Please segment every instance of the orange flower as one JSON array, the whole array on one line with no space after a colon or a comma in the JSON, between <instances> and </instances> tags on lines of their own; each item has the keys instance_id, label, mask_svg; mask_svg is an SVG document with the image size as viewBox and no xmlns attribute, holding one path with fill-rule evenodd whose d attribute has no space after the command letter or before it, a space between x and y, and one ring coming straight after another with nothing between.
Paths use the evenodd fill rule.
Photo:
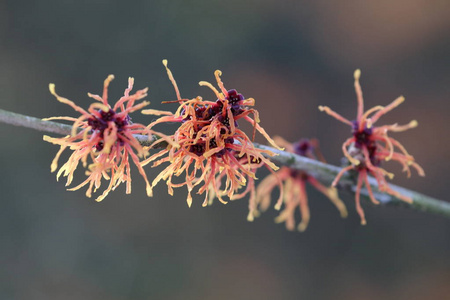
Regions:
<instances>
[{"instance_id":1,"label":"orange flower","mask_svg":"<svg viewBox=\"0 0 450 300\"><path fill-rule=\"evenodd\" d=\"M275 153L255 148L252 142L244 132L238 128L238 120L243 119L251 123L254 127L254 132L258 131L275 146L274 142L258 124L259 119L257 110L247 107L254 105L254 98L246 99L234 90L226 91L220 78L221 71L215 71L216 79L221 90L221 93L209 83L200 81L200 85L211 87L218 99L214 101L205 101L200 97L192 99L182 99L172 74L165 59L163 62L177 94L177 102L181 104L173 116L164 116L149 125L149 129L160 123L175 122L182 123L171 138L179 147L170 146L160 151L142 162L143 166L153 161L153 167L166 162L170 163L153 181L152 186L156 185L160 180L165 180L168 187L169 194L173 195L173 187L187 186L188 192L187 202L190 207L192 203L191 191L198 186L197 194L205 194L204 206L206 206L211 198L216 196L223 203L228 203L221 197L225 195L232 199L240 188L246 185L248 178L254 179L255 160L274 169L278 168L262 154L271 156ZM178 183L172 182L174 176L178 177L185 172L184 180ZM225 181L224 189L220 189L220 182L223 177ZM151 110L142 112L152 114ZM253 114L254 120L249 116Z\"/></svg>"},{"instance_id":2,"label":"orange flower","mask_svg":"<svg viewBox=\"0 0 450 300\"><path fill-rule=\"evenodd\" d=\"M274 170L265 162L260 159L249 157L251 158L245 157L239 158L238 152L234 151L230 151L230 155L234 154L238 162L230 166L234 172L238 172L240 168L244 167L250 171L242 174L245 178L244 185L245 183L245 188L242 192L238 193L241 186L236 187L232 196L228 195L231 201L241 199L248 195L249 195L249 202L248 206L249 212L247 218L250 222L254 221L254 217L259 216L257 208L255 182L256 179L255 174L260 167L265 167L273 174L275 174ZM210 191L208 204L211 205L216 195L219 195L219 199L224 203L227 203L220 199L220 195L227 195L227 189L221 190L221 187L223 179L229 173L223 172L218 172L214 182L215 186L210 182ZM283 195L281 181L277 180L281 191L280 196L280 202ZM217 190L219 190L219 194L217 194ZM216 186L216 189L212 188Z\"/></svg>"},{"instance_id":3,"label":"orange flower","mask_svg":"<svg viewBox=\"0 0 450 300\"><path fill-rule=\"evenodd\" d=\"M90 198L94 187L94 192L100 187L102 178L109 180L109 184L105 191L95 201L101 201L122 182L126 182L126 194L131 193L131 179L129 157L134 162L146 183L147 196L152 196L152 189L138 158L146 156L147 152L133 135L138 134L152 134L144 125L131 122L129 114L148 105L148 100L137 104L135 102L147 96L147 88L138 91L130 96L134 81L133 77L128 79L128 86L123 95L112 108L108 102L108 86L115 76L109 75L104 82L103 96L88 94L88 96L98 101L91 104L87 111L80 107L70 100L56 94L54 84L49 85L50 92L61 102L68 105L81 114L79 118L67 117L51 117L43 120L62 120L73 121L72 134L62 138L52 138L46 135L43 140L62 146L51 164L51 172L56 171L59 158L62 152L68 148L73 151L67 162L60 168L57 174L57 180L62 175L67 177L66 187L72 183L74 173L80 161L86 169L87 179L80 184L67 190L73 191L89 184L85 195ZM92 161L88 166L88 157Z\"/></svg>"},{"instance_id":4,"label":"orange flower","mask_svg":"<svg viewBox=\"0 0 450 300\"><path fill-rule=\"evenodd\" d=\"M268 176L258 185L256 197L256 201L261 211L267 210L271 202L271 194L280 179L284 184L284 197L274 206L278 211L284 202L284 208L275 220L276 223L285 222L287 230L294 230L295 226L295 211L298 206L301 216L301 221L297 227L298 230L302 232L306 230L310 219L310 212L308 204L308 199L306 191L306 183L310 184L319 191L329 198L332 203L337 207L342 217L347 217L347 211L343 202L339 199L337 191L334 187L326 187L313 177L303 171L293 170L285 166L275 173ZM286 148L286 151L310 158L315 160L319 158L320 161L325 162L318 148L318 141L315 139L308 140L304 139L294 144L289 143L280 137L275 137L276 143Z\"/></svg>"},{"instance_id":5,"label":"orange flower","mask_svg":"<svg viewBox=\"0 0 450 300\"><path fill-rule=\"evenodd\" d=\"M336 186L340 178L346 171L353 170L358 172L357 188L355 196L356 204L356 208L361 218L361 224L365 225L366 223L364 212L360 204L360 193L363 182L365 183L369 196L373 203L378 204L373 194L368 181L368 174L373 175L377 181L379 190L392 195L406 202L411 203L412 199L402 195L389 187L385 177L387 176L391 179L395 176L379 166L383 160L387 161L392 160L399 162L403 167L403 171L407 172L408 178L410 175L410 167L414 167L420 176L424 176L424 171L414 160L414 159L398 141L388 136L388 131L399 132L416 127L418 124L415 119L408 124L401 126L397 124L375 127L374 125L380 117L401 104L406 99L401 95L390 104L386 106L376 106L364 112L364 107L363 96L359 80L361 73L359 69L354 72L355 83L354 83L357 96L358 106L356 120L350 121L325 106L319 106L319 110L323 111L342 122L347 124L352 127L352 137L346 140L342 146L343 153L350 163L348 167L343 168L336 177L332 185Z\"/></svg>"}]
</instances>

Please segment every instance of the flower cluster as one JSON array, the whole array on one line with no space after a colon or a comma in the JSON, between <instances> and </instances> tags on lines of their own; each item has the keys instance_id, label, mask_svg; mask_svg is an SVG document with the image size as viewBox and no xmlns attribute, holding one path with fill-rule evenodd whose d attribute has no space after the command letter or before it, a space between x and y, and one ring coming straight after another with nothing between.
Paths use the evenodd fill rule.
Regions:
<instances>
[{"instance_id":1,"label":"flower cluster","mask_svg":"<svg viewBox=\"0 0 450 300\"><path fill-rule=\"evenodd\" d=\"M352 136L343 143L342 150L350 165L342 169L336 177L332 185L336 186L341 177L346 171L353 170L358 172L357 186L355 198L356 202L356 208L361 218L361 223L366 225L366 220L360 202L360 194L363 182L368 190L369 196L373 203L377 204L380 202L375 199L368 180L368 174L373 175L377 181L379 190L392 195L406 202L411 203L411 199L390 188L386 180L386 176L392 179L394 175L380 167L382 161L386 161L393 160L398 162L403 166L403 170L410 177L410 168L414 167L420 176L424 176L424 170L416 163L414 159L398 141L388 136L388 132L399 132L416 127L419 124L414 120L408 124L399 126L398 124L379 126L374 126L380 117L398 106L405 100L402 95L386 106L376 106L364 112L364 106L362 90L359 81L361 72L358 68L354 73L356 95L358 104L356 120L351 121L343 117L325 106L319 106L320 110L325 112L342 122L352 127Z\"/></svg>"},{"instance_id":2,"label":"flower cluster","mask_svg":"<svg viewBox=\"0 0 450 300\"><path fill-rule=\"evenodd\" d=\"M147 96L147 87L130 95L135 80L130 77L123 96L112 106L108 102L108 87L114 76L110 75L104 80L103 96L88 94L95 101L86 110L56 93L54 84L49 84L50 91L60 102L68 105L81 114L79 117L51 117L43 120L63 120L73 122L71 135L60 138L44 136L44 140L61 146L51 165L52 173L58 169L58 161L62 153L68 148L73 151L68 159L57 172L57 180L62 175L67 177L66 187L71 184L76 170L80 162L86 170L86 180L68 190L74 191L88 185L86 194L89 198L100 187L103 179L109 181L107 188L96 200L101 201L122 183L126 182L126 194L131 192L130 160L136 165L146 184L147 195L152 197L152 188L161 181L165 181L171 196L176 188L186 186L188 192L187 203L190 208L193 202L192 191L204 196L203 207L211 204L215 198L224 203L249 196L249 211L247 219L251 221L270 206L272 191L278 186L280 190L274 209L282 210L275 220L278 224L284 222L288 230L305 231L311 219L306 188L307 182L328 198L336 206L342 217L347 217L347 209L339 197L335 187L345 172L353 171L358 174L355 193L356 209L360 216L362 225L367 223L360 202L360 194L364 183L372 203L379 203L372 192L368 175L374 176L378 184L378 189L408 202L412 200L388 186L386 177L392 178L393 174L380 167L383 161L393 160L400 163L409 176L413 167L423 177L424 172L414 159L398 141L389 136L388 132L400 132L417 126L417 120L401 126L397 124L374 127L379 118L402 103L405 99L401 96L386 106L377 106L365 111L361 87L359 82L360 71L356 70L354 75L358 106L356 120L350 121L325 106L319 106L320 110L351 126L352 136L343 143L342 150L349 163L337 175L330 187L325 187L312 174L287 167L278 168L270 159L276 152L263 147L256 147L253 142L257 131L276 149L284 150L277 145L285 147L288 152L324 162L315 139L304 139L292 144L279 137L272 139L261 126L258 111L253 108L256 101L252 98L246 98L234 89L226 89L221 79L222 72L217 69L214 73L218 88L209 82L201 81L199 85L208 87L215 96L215 101L205 100L200 96L190 99L182 98L174 77L167 65L167 60L162 60L176 93L177 100L164 103L178 103L175 113L151 109L143 109L149 102L136 103ZM159 116L156 120L148 125L133 123L129 115L140 110L144 114ZM173 134L167 135L152 130L156 125L174 123L179 125ZM143 168L149 164L153 167L163 166L161 171L150 183ZM256 171L265 166L271 173L255 188ZM241 120L251 124L253 130L251 138L238 126ZM302 220L296 226L295 215L298 207ZM160 148L151 156L150 151L156 144Z\"/></svg>"},{"instance_id":3,"label":"flower cluster","mask_svg":"<svg viewBox=\"0 0 450 300\"><path fill-rule=\"evenodd\" d=\"M260 132L274 147L278 147L259 124L259 116L256 110L249 107L254 105L255 101L251 98L247 99L235 90L226 90L220 78L222 71L216 70L215 75L220 91L211 84L203 81L199 85L209 87L215 94L217 98L215 101L206 101L199 97L191 99L182 99L175 80L165 60L163 61L169 77L175 89L179 106L174 115L162 117L150 124L149 128L161 123L176 122L181 124L172 136L173 140L179 147L170 146L160 151L142 162L143 167L152 161L154 167L167 162L171 163L153 180L152 186L156 185L160 180L165 180L168 187L168 191L172 196L174 187L186 186L188 190L187 204L191 206L193 189L198 186L197 194L205 194L204 207L216 196L223 204L228 202L221 197L225 195L232 199L240 198L254 189L255 170L264 164L274 170L279 169L263 155L274 156L270 151L257 149L245 132L239 129L238 121L242 119L253 124L253 137L256 131ZM185 173L184 179L177 183L172 182L174 176L177 177ZM247 185L247 189L241 194L236 194L238 190ZM151 110L142 112L152 114ZM224 185L222 179L226 180Z\"/></svg>"},{"instance_id":4,"label":"flower cluster","mask_svg":"<svg viewBox=\"0 0 450 300\"><path fill-rule=\"evenodd\" d=\"M148 154L134 135L148 135L153 133L143 125L131 122L130 113L137 111L148 105L149 101L144 101L138 104L135 102L147 97L147 88L140 90L130 95L134 82L133 78L128 78L128 86L125 90L124 95L117 101L113 107L108 103L108 88L110 83L115 77L110 74L104 81L103 96L89 94L87 95L97 101L91 104L87 111L77 105L72 101L56 94L54 84L49 85L50 92L61 102L68 105L81 114L79 118L67 117L52 117L43 120L60 120L73 121L72 134L61 138L52 138L44 135L44 140L61 146L51 165L51 172L56 171L59 158L63 151L68 148L73 151L67 162L57 171L57 180L62 175L67 177L66 187L72 183L74 173L80 161L86 170L87 179L78 185L68 190L77 190L84 186L89 185L86 193L86 197L91 197L93 189L96 191L101 185L102 178L109 180L109 185L96 200L101 201L122 182L126 182L126 193L131 193L130 156L146 183L147 196L152 196L152 188L143 169L140 164L140 158ZM88 166L88 158L91 161Z\"/></svg>"},{"instance_id":5,"label":"flower cluster","mask_svg":"<svg viewBox=\"0 0 450 300\"><path fill-rule=\"evenodd\" d=\"M257 204L262 212L267 210L271 202L271 194L279 180L283 181L284 190L283 195L282 202L276 203L275 207L278 211L284 202L284 208L275 220L276 223L285 222L287 230L294 230L295 226L295 211L298 206L301 216L301 221L296 228L302 232L306 230L310 219L310 213L306 188L306 183L310 184L316 189L327 197L336 206L340 213L341 217L345 218L347 215L347 210L344 203L339 198L336 188L323 186L316 178L303 171L295 170L285 166L274 174L269 175L258 185L256 199ZM279 146L285 147L286 151L316 160L325 161L319 149L318 140L314 139L302 139L296 143L292 144L280 137L273 138Z\"/></svg>"}]
</instances>

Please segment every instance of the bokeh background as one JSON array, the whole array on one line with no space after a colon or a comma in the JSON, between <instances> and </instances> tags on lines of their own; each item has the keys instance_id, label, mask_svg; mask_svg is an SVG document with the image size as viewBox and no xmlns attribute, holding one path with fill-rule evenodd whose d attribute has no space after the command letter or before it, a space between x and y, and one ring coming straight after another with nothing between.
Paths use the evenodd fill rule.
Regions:
<instances>
[{"instance_id":1,"label":"bokeh background","mask_svg":"<svg viewBox=\"0 0 450 300\"><path fill-rule=\"evenodd\" d=\"M441 199L448 199L450 128L450 2L446 0L317 1L259 0L223 1L97 1L17 1L1 0L0 5L0 108L37 117L75 114L70 108L57 102L48 92L48 82L55 82L58 92L85 107L91 103L85 92L101 93L103 79L111 72L117 76L110 89L111 99L120 97L129 76L135 76L137 89L149 86L149 98L154 108L174 109L173 105L161 106L160 101L176 99L161 62L166 57L184 97L213 96L206 88L197 86L200 80L214 81L213 70L222 69L225 85L256 99L263 125L270 135L281 135L292 142L302 137L318 137L328 162L339 165L341 143L349 135L349 128L317 110L317 105L328 105L350 119L357 112L353 85L353 70L361 67L363 89L368 107L387 104L403 93L407 101L382 119L385 123L419 121L419 127L397 136L427 172L426 178L397 176L393 182ZM101 203L85 197L84 190L66 193L63 179L58 183L50 172L50 163L58 148L42 141L42 134L32 130L0 124L0 299L373 299L443 299L450 294L450 222L445 218L398 208L378 208L365 204L368 226L360 226L351 195L343 196L351 215L343 221L332 204L312 190L310 196L312 219L306 233L289 232L272 222L277 213L271 210L251 224L246 221L247 200L202 209L200 196L188 210L183 189L177 190L174 197L168 197L164 183L157 187L153 198L146 198L142 179L134 169L133 194L126 195L122 186ZM151 121L148 116L135 114L132 119L145 123ZM147 173L151 179L156 173L150 169ZM400 171L395 164L389 170Z\"/></svg>"}]
</instances>

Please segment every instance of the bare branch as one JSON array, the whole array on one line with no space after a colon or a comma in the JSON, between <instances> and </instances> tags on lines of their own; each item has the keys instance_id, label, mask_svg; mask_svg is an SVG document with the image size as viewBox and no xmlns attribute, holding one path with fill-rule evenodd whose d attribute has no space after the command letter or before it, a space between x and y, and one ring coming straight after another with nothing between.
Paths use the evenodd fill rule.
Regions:
<instances>
[{"instance_id":1,"label":"bare branch","mask_svg":"<svg viewBox=\"0 0 450 300\"><path fill-rule=\"evenodd\" d=\"M445 201L439 200L399 186L390 185L391 188L403 195L411 198L413 202L409 204L391 195L379 191L377 187L377 181L373 178L369 178L370 184L377 198L382 204L395 205L406 207L416 210L443 215L450 218L450 203ZM272 157L268 157L277 164L287 166L293 169L304 171L313 176L323 183L329 185L341 169L341 168L304 157L288 152L278 150L274 148L262 145L254 144L258 148L268 150L279 155ZM71 133L71 126L51 121L46 121L36 118L6 111L0 109L0 122L12 125L25 127L44 132L68 135ZM350 174L346 173L342 178L339 185L340 190L354 193L356 188L355 181ZM148 146L159 138L155 136L150 137L139 135L135 136L142 145ZM166 147L166 142L161 142L156 146L161 147ZM370 202L367 191L363 196Z\"/></svg>"}]
</instances>

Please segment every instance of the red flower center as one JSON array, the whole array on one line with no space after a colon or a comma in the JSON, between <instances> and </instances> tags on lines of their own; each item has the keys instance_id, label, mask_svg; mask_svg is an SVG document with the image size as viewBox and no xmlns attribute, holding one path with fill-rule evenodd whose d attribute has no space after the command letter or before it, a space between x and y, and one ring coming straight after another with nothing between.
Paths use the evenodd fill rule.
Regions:
<instances>
[{"instance_id":1,"label":"red flower center","mask_svg":"<svg viewBox=\"0 0 450 300\"><path fill-rule=\"evenodd\" d=\"M108 111L99 110L100 117L93 115L87 121L89 126L91 126L93 132L98 132L100 137L103 139L104 136L104 132L108 127L110 122L114 122L116 128L118 133L123 132L126 125L129 125L131 118L127 115L121 118L117 116L115 111L111 109ZM97 143L96 148L99 151L103 150L104 144L103 140L102 140ZM118 135L118 142L123 144L123 140Z\"/></svg>"}]
</instances>

